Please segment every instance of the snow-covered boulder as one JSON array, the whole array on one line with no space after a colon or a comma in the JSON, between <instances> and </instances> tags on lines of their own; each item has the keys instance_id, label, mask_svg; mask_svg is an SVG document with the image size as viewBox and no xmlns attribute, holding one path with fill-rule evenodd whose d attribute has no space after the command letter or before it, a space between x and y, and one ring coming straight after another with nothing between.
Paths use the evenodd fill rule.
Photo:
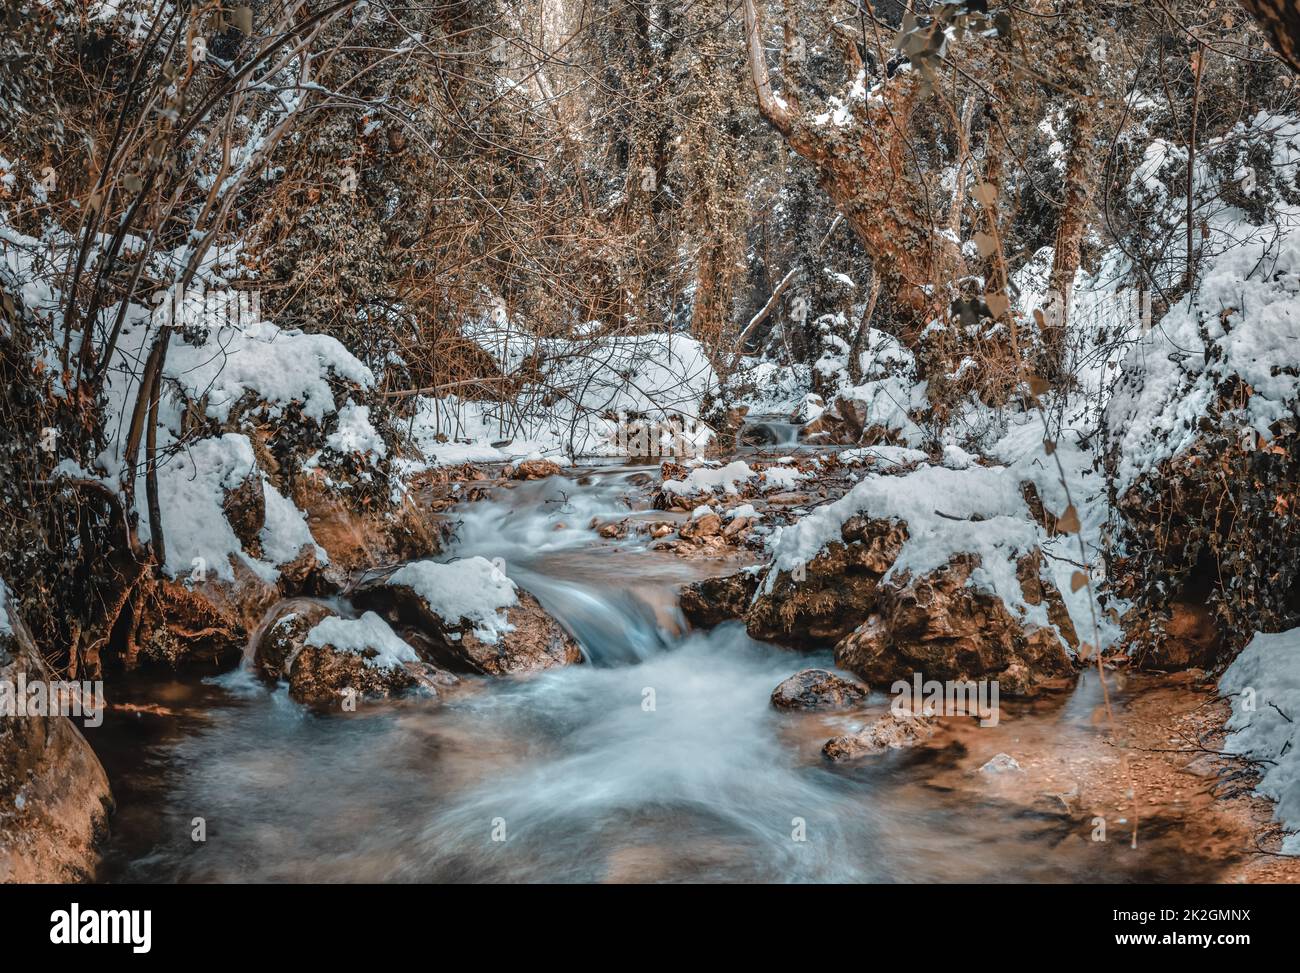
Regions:
<instances>
[{"instance_id":1,"label":"snow-covered boulder","mask_svg":"<svg viewBox=\"0 0 1300 973\"><path fill-rule=\"evenodd\" d=\"M1040 552L1048 533L1032 516L1019 490L1019 472L1013 468L924 466L900 476L869 473L843 498L821 507L778 533L772 543L773 559L745 617L750 636L796 647L836 646L836 663L874 684L921 673L928 679L1008 677L1007 693L1031 691L1038 680L1067 674L1077 639L1065 602Z\"/></svg>"},{"instance_id":2,"label":"snow-covered boulder","mask_svg":"<svg viewBox=\"0 0 1300 973\"><path fill-rule=\"evenodd\" d=\"M876 589L875 610L862 624L835 646L836 664L873 683L888 683L920 672L926 679L949 680L996 679L1006 695L1031 695L1039 680L1069 676L1073 670L1063 639L1073 647L1078 642L1058 591L1039 575L1036 554L1022 557L1024 599L1030 605L1043 608L1054 624L1040 625L1013 614L1001 597L970 584L973 574L982 567L978 555L962 554L928 574L916 576L907 571L889 575Z\"/></svg>"},{"instance_id":3,"label":"snow-covered boulder","mask_svg":"<svg viewBox=\"0 0 1300 973\"><path fill-rule=\"evenodd\" d=\"M379 615L367 611L359 618L326 617L312 627L289 663L288 680L291 698L309 705L343 709L365 697L388 696L418 687L436 695L439 687L453 684L455 680L423 660L413 647L399 637Z\"/></svg>"},{"instance_id":4,"label":"snow-covered boulder","mask_svg":"<svg viewBox=\"0 0 1300 973\"><path fill-rule=\"evenodd\" d=\"M353 600L360 607L377 610L408 630L427 656L455 671L499 675L540 670L581 661L581 649L569 634L555 621L532 595L519 588L498 565L480 556L446 563L425 560L408 563L383 580L360 585Z\"/></svg>"}]
</instances>

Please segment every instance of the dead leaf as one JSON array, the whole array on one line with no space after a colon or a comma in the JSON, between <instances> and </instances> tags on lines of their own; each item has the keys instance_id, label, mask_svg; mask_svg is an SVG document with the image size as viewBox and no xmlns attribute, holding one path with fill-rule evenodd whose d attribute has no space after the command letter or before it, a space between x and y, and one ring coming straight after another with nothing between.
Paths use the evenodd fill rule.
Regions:
<instances>
[{"instance_id":1,"label":"dead leaf","mask_svg":"<svg viewBox=\"0 0 1300 973\"><path fill-rule=\"evenodd\" d=\"M1076 533L1080 531L1081 526L1078 514L1074 505L1070 504L1062 515L1058 516L1057 525L1058 529L1067 533Z\"/></svg>"},{"instance_id":2,"label":"dead leaf","mask_svg":"<svg viewBox=\"0 0 1300 973\"><path fill-rule=\"evenodd\" d=\"M1073 572L1071 579L1071 588L1072 592L1076 592L1088 585L1088 577L1086 573L1082 571L1077 570Z\"/></svg>"}]
</instances>

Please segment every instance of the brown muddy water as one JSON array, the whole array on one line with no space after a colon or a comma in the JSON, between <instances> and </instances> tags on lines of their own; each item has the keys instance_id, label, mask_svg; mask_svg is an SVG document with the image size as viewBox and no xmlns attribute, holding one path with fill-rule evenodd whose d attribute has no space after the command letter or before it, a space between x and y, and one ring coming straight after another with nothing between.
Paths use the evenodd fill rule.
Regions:
<instances>
[{"instance_id":1,"label":"brown muddy water","mask_svg":"<svg viewBox=\"0 0 1300 973\"><path fill-rule=\"evenodd\" d=\"M989 753L1050 741L1081 748L1104 746L1096 676L1032 705L1003 702L1000 726L980 729L971 719L922 748L836 765L821 758L822 743L885 712L889 701L881 692L859 713L790 715L772 710L768 695L781 680L806 665L832 666L830 655L797 653L750 640L734 622L709 632L687 632L676 610L676 589L687 580L723 569L646 550L642 541L600 542L584 527L593 516L627 516L627 471L606 471L577 482L560 478L524 485L464 509L454 555L503 557L512 578L533 592L583 642L587 663L524 678L476 680L440 701L418 697L363 703L355 714L314 715L242 669L204 680L138 675L117 684L104 726L88 734L109 775L119 807L101 879L119 882L356 882L379 881L526 882L1013 882L1213 881L1226 864L1187 846L1178 829L1153 816L1136 851L1123 840L1092 841L1090 816L1067 804L1008 795L1006 780L976 770ZM201 817L207 840L193 840Z\"/></svg>"}]
</instances>

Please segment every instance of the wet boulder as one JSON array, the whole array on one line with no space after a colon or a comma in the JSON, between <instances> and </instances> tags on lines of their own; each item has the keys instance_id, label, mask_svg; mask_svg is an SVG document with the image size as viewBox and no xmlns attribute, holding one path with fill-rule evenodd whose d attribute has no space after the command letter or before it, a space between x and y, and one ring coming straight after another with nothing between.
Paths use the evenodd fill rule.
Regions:
<instances>
[{"instance_id":1,"label":"wet boulder","mask_svg":"<svg viewBox=\"0 0 1300 973\"><path fill-rule=\"evenodd\" d=\"M347 709L361 698L390 696L419 687L435 696L440 688L454 684L455 680L422 659L412 646L403 640L376 613L368 612L356 619L346 619L336 616L327 617L311 627L298 650L289 661L288 678L290 696L298 702L319 708Z\"/></svg>"},{"instance_id":2,"label":"wet boulder","mask_svg":"<svg viewBox=\"0 0 1300 973\"><path fill-rule=\"evenodd\" d=\"M709 512L693 518L680 527L678 533L683 540L694 541L700 541L717 536L722 531L722 519L717 513Z\"/></svg>"},{"instance_id":3,"label":"wet boulder","mask_svg":"<svg viewBox=\"0 0 1300 973\"><path fill-rule=\"evenodd\" d=\"M836 645L835 664L873 683L888 683L920 673L927 679L947 680L996 678L1006 673L1009 692L1026 696L1040 680L1069 675L1072 671L1066 636L1050 625L1038 625L1012 611L1000 596L971 583L972 575L982 564L978 554L957 554L935 571L917 576L904 570L881 582L875 590L875 609L869 617ZM1035 584L1022 587L1026 604L1060 603L1060 612L1065 610L1053 581L1034 572ZM1073 626L1068 627L1068 638L1074 638Z\"/></svg>"},{"instance_id":4,"label":"wet boulder","mask_svg":"<svg viewBox=\"0 0 1300 973\"><path fill-rule=\"evenodd\" d=\"M286 678L296 657L305 645L308 634L321 621L338 613L323 604L303 601L271 622L257 639L254 649L254 667L260 676L270 682L274 683Z\"/></svg>"},{"instance_id":5,"label":"wet boulder","mask_svg":"<svg viewBox=\"0 0 1300 973\"><path fill-rule=\"evenodd\" d=\"M175 669L192 666L202 669L222 670L236 664L241 657L247 640L247 630L238 614L240 604L261 605L277 596L275 589L254 576L243 564L237 565L236 580L213 591L214 585L201 585L192 589L181 583L163 579L149 587L145 598L141 599L139 634L130 643L122 661L129 667L141 664L160 665Z\"/></svg>"},{"instance_id":6,"label":"wet boulder","mask_svg":"<svg viewBox=\"0 0 1300 973\"><path fill-rule=\"evenodd\" d=\"M0 883L79 882L93 880L113 803L106 773L73 719L65 715L34 715L26 706L20 711L14 692L21 676L28 689L54 679L28 629L8 604L7 591L0 582Z\"/></svg>"},{"instance_id":7,"label":"wet boulder","mask_svg":"<svg viewBox=\"0 0 1300 973\"><path fill-rule=\"evenodd\" d=\"M780 571L771 583L771 589L760 593L746 612L746 627L751 637L803 649L832 646L853 631L876 610L877 588L908 538L907 526L900 521L853 516L841 526L839 541L830 543L805 565Z\"/></svg>"},{"instance_id":8,"label":"wet boulder","mask_svg":"<svg viewBox=\"0 0 1300 973\"><path fill-rule=\"evenodd\" d=\"M516 480L525 481L542 479L559 474L562 468L553 461L542 459L523 460L510 471L509 478Z\"/></svg>"},{"instance_id":9,"label":"wet boulder","mask_svg":"<svg viewBox=\"0 0 1300 973\"><path fill-rule=\"evenodd\" d=\"M783 710L834 710L850 708L865 701L869 693L868 688L823 669L809 668L796 673L779 684L771 693L771 703L775 708Z\"/></svg>"},{"instance_id":10,"label":"wet boulder","mask_svg":"<svg viewBox=\"0 0 1300 973\"><path fill-rule=\"evenodd\" d=\"M742 571L732 575L704 579L684 586L681 593L680 606L688 621L694 626L700 628L711 628L726 621L743 618L762 576L756 572Z\"/></svg>"},{"instance_id":11,"label":"wet boulder","mask_svg":"<svg viewBox=\"0 0 1300 973\"><path fill-rule=\"evenodd\" d=\"M891 710L858 732L833 738L824 745L822 753L826 759L837 762L884 753L888 751L913 747L931 737L937 730L937 720L933 717L914 714L906 710L895 711Z\"/></svg>"},{"instance_id":12,"label":"wet boulder","mask_svg":"<svg viewBox=\"0 0 1300 973\"><path fill-rule=\"evenodd\" d=\"M353 597L359 607L372 609L413 631L413 637L427 658L454 671L498 675L534 671L580 662L583 656L577 643L532 595L518 588L495 563L479 556L446 563L422 561L408 563L387 578L360 586Z\"/></svg>"}]
</instances>

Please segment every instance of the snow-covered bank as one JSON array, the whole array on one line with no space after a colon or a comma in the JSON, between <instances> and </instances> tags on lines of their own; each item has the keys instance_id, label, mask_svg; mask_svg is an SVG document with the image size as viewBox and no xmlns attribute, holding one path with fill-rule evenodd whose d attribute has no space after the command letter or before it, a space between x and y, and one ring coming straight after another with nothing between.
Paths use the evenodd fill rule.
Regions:
<instances>
[{"instance_id":1,"label":"snow-covered bank","mask_svg":"<svg viewBox=\"0 0 1300 973\"><path fill-rule=\"evenodd\" d=\"M1227 724L1230 733L1224 746L1228 752L1245 756L1257 761L1260 774L1258 792L1275 802L1275 819L1292 832L1283 840L1282 853L1300 856L1300 628L1274 634L1257 634L1224 673L1219 682L1221 694L1231 696L1232 714Z\"/></svg>"},{"instance_id":2,"label":"snow-covered bank","mask_svg":"<svg viewBox=\"0 0 1300 973\"><path fill-rule=\"evenodd\" d=\"M465 331L494 361L503 379L520 381L518 392L507 402L467 399L459 395L417 397L407 427L423 458L407 467L409 471L474 462L502 462L520 458L553 457L573 459L627 455L628 423L639 421L673 431L678 443L655 443L665 454L684 443L692 451L702 451L715 436L704 415L706 403L718 391L716 375L699 341L685 335L662 332L566 340L537 338L520 325L508 328L490 321L467 323Z\"/></svg>"}]
</instances>

